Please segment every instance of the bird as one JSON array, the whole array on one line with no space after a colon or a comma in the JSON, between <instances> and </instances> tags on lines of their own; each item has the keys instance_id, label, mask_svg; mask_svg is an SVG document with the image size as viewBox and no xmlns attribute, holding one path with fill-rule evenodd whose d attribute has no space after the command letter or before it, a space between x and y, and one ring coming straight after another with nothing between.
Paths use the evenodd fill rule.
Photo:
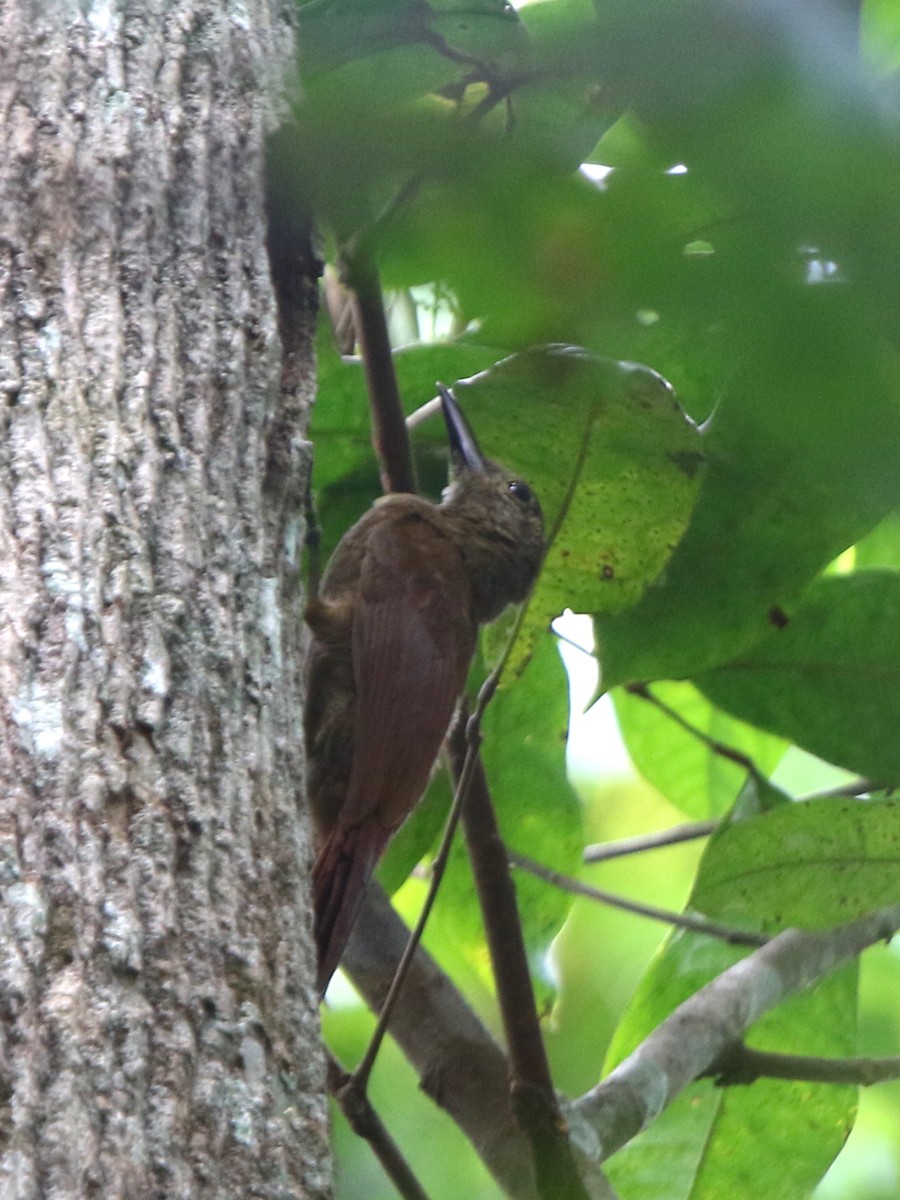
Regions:
<instances>
[{"instance_id":1,"label":"bird","mask_svg":"<svg viewBox=\"0 0 900 1200\"><path fill-rule=\"evenodd\" d=\"M304 715L308 789L314 825L313 922L318 960L317 986L321 997L337 968L361 906L366 886L387 844L424 792L467 678L480 626L494 620L507 606L524 601L538 576L545 549L542 510L531 486L482 454L452 390L437 384L450 448L449 483L439 503L408 492L384 495L345 533L330 559L317 594L304 615L311 634L305 662L306 700Z\"/></svg>"}]
</instances>

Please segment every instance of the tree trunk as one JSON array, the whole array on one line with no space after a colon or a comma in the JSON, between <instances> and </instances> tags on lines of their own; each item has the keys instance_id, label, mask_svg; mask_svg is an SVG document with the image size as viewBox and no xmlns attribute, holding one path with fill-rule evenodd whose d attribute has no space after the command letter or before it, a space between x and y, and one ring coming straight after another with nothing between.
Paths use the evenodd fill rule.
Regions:
<instances>
[{"instance_id":1,"label":"tree trunk","mask_svg":"<svg viewBox=\"0 0 900 1200\"><path fill-rule=\"evenodd\" d=\"M288 7L271 0L2 0L0 27L0 780L0 1197L318 1197L328 1192L327 1122L307 895L309 851L302 796L299 655L302 628L297 578L306 446L302 433L312 388L311 285L289 376L284 377L265 242L263 150L293 48Z\"/></svg>"}]
</instances>

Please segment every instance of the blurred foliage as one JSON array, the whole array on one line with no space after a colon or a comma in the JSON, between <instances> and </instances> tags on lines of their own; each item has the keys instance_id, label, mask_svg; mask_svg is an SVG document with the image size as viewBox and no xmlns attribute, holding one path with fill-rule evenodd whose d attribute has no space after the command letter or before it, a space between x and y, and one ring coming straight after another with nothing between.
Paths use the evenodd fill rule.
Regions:
<instances>
[{"instance_id":1,"label":"blurred foliage","mask_svg":"<svg viewBox=\"0 0 900 1200\"><path fill-rule=\"evenodd\" d=\"M684 814L698 820L721 816L731 808L748 782L746 767L720 753L723 746L744 756L761 772L771 771L781 759L788 744L736 719L705 699L690 682L665 682L654 687L652 696L662 707L620 688L614 694L617 719L636 769ZM666 754L660 754L660 744L666 745ZM679 726L671 715L686 724Z\"/></svg>"},{"instance_id":2,"label":"blurred foliage","mask_svg":"<svg viewBox=\"0 0 900 1200\"><path fill-rule=\"evenodd\" d=\"M433 397L435 380L454 383L485 450L534 484L556 534L501 690L485 719L485 755L504 833L515 848L574 872L585 822L592 837L634 832L648 792L634 784L604 791L603 816L580 808L565 776L566 691L548 623L567 606L593 616L602 690L610 692L633 763L673 808L655 810L658 822L723 817L698 867L690 904L705 912L760 927L830 923L900 897L900 836L887 790L900 782L896 731L900 724L900 18L895 0L836 5L822 0L540 0L512 10L498 0L315 0L299 6L301 59L292 119L272 141L272 201L314 217L330 262L372 256L393 301L396 370L408 413ZM846 1089L767 1083L723 1093L699 1084L611 1163L622 1197L808 1196L851 1127L856 1097ZM647 964L660 935L578 904L557 946L563 985L547 1036L563 1087L584 1087L641 1036L736 954L692 935L674 935ZM360 362L336 353L325 321L320 336L315 481L327 552L378 492ZM857 971L845 970L761 1021L752 1038L765 1047L844 1055L856 1046ZM492 1020L485 950L462 855L456 855L429 934L430 946ZM863 960L863 1044L897 1053L896 958ZM392 890L432 848L450 797L439 779L381 867ZM571 906L544 886L522 880L523 920L542 995L549 998L545 951ZM870 781L873 800L804 796L797 747ZM649 899L671 903L686 893L644 855L596 869ZM890 1193L879 1173L851 1172L846 1154L821 1186L829 1200L874 1200ZM436 422L419 422L413 432L423 490L438 497L447 457ZM454 1166L448 1189L430 1177L433 1195L496 1195L477 1167L465 1181ZM896 1186L899 1121L881 1113L879 1130L850 1141L893 1148ZM495 658L509 626L485 633L478 673ZM390 1196L390 1186L355 1180L342 1195ZM335 1011L325 1024L339 1041L358 1016ZM656 704L625 686L648 683Z\"/></svg>"}]
</instances>

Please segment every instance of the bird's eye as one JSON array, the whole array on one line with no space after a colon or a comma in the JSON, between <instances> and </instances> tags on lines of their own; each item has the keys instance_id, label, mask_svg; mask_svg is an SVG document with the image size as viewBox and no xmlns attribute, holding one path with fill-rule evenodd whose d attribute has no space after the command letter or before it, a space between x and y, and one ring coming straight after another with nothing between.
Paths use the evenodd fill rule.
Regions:
<instances>
[{"instance_id":1,"label":"bird's eye","mask_svg":"<svg viewBox=\"0 0 900 1200\"><path fill-rule=\"evenodd\" d=\"M508 488L509 492L522 502L528 502L532 497L532 492L530 488L526 483L516 480L508 482Z\"/></svg>"}]
</instances>

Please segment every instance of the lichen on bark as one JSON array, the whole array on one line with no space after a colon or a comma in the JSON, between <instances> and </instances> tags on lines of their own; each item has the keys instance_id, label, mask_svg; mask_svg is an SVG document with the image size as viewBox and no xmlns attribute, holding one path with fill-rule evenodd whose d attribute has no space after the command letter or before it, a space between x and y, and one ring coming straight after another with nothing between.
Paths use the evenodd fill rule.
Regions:
<instances>
[{"instance_id":1,"label":"lichen on bark","mask_svg":"<svg viewBox=\"0 0 900 1200\"><path fill-rule=\"evenodd\" d=\"M308 463L303 424L313 388L312 301L297 326L308 338L286 393L265 240L264 147L293 50L288 9L263 0L37 4L8 0L0 21L0 722L0 1194L30 1197L322 1196L328 1193L327 1125L306 889L308 863L299 730L301 629L298 566L303 480ZM284 436L285 412L295 427L277 461L290 486L267 487L272 429Z\"/></svg>"}]
</instances>

